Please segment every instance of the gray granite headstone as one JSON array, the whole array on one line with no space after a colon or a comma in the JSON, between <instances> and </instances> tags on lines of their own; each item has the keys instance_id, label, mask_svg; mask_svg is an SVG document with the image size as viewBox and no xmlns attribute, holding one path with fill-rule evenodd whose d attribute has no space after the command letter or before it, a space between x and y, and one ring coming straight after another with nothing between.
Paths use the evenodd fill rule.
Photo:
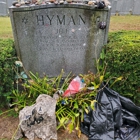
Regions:
<instances>
[{"instance_id":1,"label":"gray granite headstone","mask_svg":"<svg viewBox=\"0 0 140 140\"><path fill-rule=\"evenodd\" d=\"M52 4L48 5L44 5L23 7L18 8L12 7L9 8L14 37L17 53L27 71L31 71L34 73L38 72L41 77L44 73L51 77L57 76L63 68L66 75L71 72L76 75L82 73L86 73L90 70L91 71L96 72L94 61L95 59L99 58L100 53L103 45L107 43L108 30L109 26L110 18L110 10L107 8L101 10L85 5L69 4L61 5L57 5ZM105 29L99 29L99 23L104 21L107 25Z\"/></svg>"},{"instance_id":2,"label":"gray granite headstone","mask_svg":"<svg viewBox=\"0 0 140 140\"><path fill-rule=\"evenodd\" d=\"M123 7L123 0L117 0L117 3L116 10L119 14L120 13Z\"/></svg>"},{"instance_id":3,"label":"gray granite headstone","mask_svg":"<svg viewBox=\"0 0 140 140\"><path fill-rule=\"evenodd\" d=\"M6 2L2 1L0 1L0 16L7 16L7 9Z\"/></svg>"},{"instance_id":4,"label":"gray granite headstone","mask_svg":"<svg viewBox=\"0 0 140 140\"><path fill-rule=\"evenodd\" d=\"M112 0L111 3L112 7L111 10L111 14L115 14L116 13L117 1L118 0Z\"/></svg>"},{"instance_id":5,"label":"gray granite headstone","mask_svg":"<svg viewBox=\"0 0 140 140\"><path fill-rule=\"evenodd\" d=\"M140 0L134 0L134 1L133 14L138 15L140 14Z\"/></svg>"}]
</instances>

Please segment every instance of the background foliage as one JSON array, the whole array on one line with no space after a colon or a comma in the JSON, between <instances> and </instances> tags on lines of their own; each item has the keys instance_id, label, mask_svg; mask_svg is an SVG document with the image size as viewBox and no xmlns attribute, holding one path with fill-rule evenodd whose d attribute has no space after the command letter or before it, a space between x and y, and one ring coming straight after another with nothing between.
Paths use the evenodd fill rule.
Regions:
<instances>
[{"instance_id":1,"label":"background foliage","mask_svg":"<svg viewBox=\"0 0 140 140\"><path fill-rule=\"evenodd\" d=\"M113 85L111 88L118 92L122 95L131 99L136 103L140 105L140 31L121 31L117 32L113 32L109 34L109 41L106 47L105 48L105 56L104 61L106 61L107 65L105 77L107 79L111 77L115 77L122 76L122 80ZM109 81L110 86L113 82L114 81Z\"/></svg>"},{"instance_id":2,"label":"background foliage","mask_svg":"<svg viewBox=\"0 0 140 140\"><path fill-rule=\"evenodd\" d=\"M13 40L9 39L5 40L0 39L0 99L1 103L0 106L2 106L6 104L7 102L7 96L9 96L11 94L13 87L14 76L13 65L16 58L15 55L14 43Z\"/></svg>"}]
</instances>

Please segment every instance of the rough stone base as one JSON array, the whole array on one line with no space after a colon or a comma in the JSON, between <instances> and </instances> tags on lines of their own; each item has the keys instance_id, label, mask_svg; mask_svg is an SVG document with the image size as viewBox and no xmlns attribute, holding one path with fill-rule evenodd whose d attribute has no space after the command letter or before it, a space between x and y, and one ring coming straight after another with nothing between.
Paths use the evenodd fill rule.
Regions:
<instances>
[{"instance_id":1,"label":"rough stone base","mask_svg":"<svg viewBox=\"0 0 140 140\"><path fill-rule=\"evenodd\" d=\"M35 136L42 139L43 140L57 140L56 120L55 111L56 103L57 101L51 97L47 95L43 94L42 94L36 99L36 103L34 105L30 106L28 106L22 109L19 114L19 121L20 119L19 127L18 131L16 135L15 140L17 140L23 137L24 136L28 138L30 140L34 140Z\"/></svg>"}]
</instances>

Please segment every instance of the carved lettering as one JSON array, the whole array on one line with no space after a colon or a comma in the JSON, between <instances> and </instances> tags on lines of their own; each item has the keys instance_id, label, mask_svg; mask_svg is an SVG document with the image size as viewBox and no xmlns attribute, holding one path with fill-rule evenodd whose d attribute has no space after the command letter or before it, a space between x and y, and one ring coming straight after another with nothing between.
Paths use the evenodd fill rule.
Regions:
<instances>
[{"instance_id":1,"label":"carved lettering","mask_svg":"<svg viewBox=\"0 0 140 140\"><path fill-rule=\"evenodd\" d=\"M60 19L60 18L57 14L57 25L60 25L58 24L62 25L62 22L64 26L65 24L65 16L64 14L62 19Z\"/></svg>"},{"instance_id":2,"label":"carved lettering","mask_svg":"<svg viewBox=\"0 0 140 140\"><path fill-rule=\"evenodd\" d=\"M44 25L44 19L43 15L39 16L37 14L36 18L37 16L37 24L40 25Z\"/></svg>"},{"instance_id":3,"label":"carved lettering","mask_svg":"<svg viewBox=\"0 0 140 140\"><path fill-rule=\"evenodd\" d=\"M85 20L83 19L81 15L79 15L79 25L81 25L81 20L83 24L85 24Z\"/></svg>"},{"instance_id":4,"label":"carved lettering","mask_svg":"<svg viewBox=\"0 0 140 140\"><path fill-rule=\"evenodd\" d=\"M74 26L75 24L75 22L73 17L72 15L68 24L69 25L71 24L69 23L73 23Z\"/></svg>"},{"instance_id":5,"label":"carved lettering","mask_svg":"<svg viewBox=\"0 0 140 140\"><path fill-rule=\"evenodd\" d=\"M38 25L54 25L52 24L57 25L71 25L69 24L75 25L79 25L86 24L86 19L80 15L76 18L75 19L73 15L65 17L67 16L65 15L55 15L49 16L51 15L46 15L46 19L44 15L36 15L37 26Z\"/></svg>"},{"instance_id":6,"label":"carved lettering","mask_svg":"<svg viewBox=\"0 0 140 140\"><path fill-rule=\"evenodd\" d=\"M52 24L52 20L54 16L54 15L50 18L48 14L47 17L49 19L50 23L51 26Z\"/></svg>"},{"instance_id":7,"label":"carved lettering","mask_svg":"<svg viewBox=\"0 0 140 140\"><path fill-rule=\"evenodd\" d=\"M59 30L59 34L66 34L67 33L67 29L60 28Z\"/></svg>"}]
</instances>

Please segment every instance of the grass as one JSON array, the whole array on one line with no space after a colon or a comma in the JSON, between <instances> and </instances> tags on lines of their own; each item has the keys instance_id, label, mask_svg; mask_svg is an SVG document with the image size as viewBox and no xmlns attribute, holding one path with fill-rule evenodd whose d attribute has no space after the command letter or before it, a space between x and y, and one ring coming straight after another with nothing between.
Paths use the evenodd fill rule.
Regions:
<instances>
[{"instance_id":1,"label":"grass","mask_svg":"<svg viewBox=\"0 0 140 140\"><path fill-rule=\"evenodd\" d=\"M126 16L111 16L110 22L110 26L109 31L110 32L121 30L140 30L140 16L128 15L124 15Z\"/></svg>"},{"instance_id":2,"label":"grass","mask_svg":"<svg viewBox=\"0 0 140 140\"><path fill-rule=\"evenodd\" d=\"M111 16L110 22L110 26L109 31L110 32L121 30L140 30L140 16L128 15L124 15L126 16ZM9 38L13 38L12 29L10 19L10 17L0 17L0 38L4 39Z\"/></svg>"},{"instance_id":3,"label":"grass","mask_svg":"<svg viewBox=\"0 0 140 140\"><path fill-rule=\"evenodd\" d=\"M9 17L0 17L0 38L3 39L9 38L13 38L12 29L10 19Z\"/></svg>"}]
</instances>

